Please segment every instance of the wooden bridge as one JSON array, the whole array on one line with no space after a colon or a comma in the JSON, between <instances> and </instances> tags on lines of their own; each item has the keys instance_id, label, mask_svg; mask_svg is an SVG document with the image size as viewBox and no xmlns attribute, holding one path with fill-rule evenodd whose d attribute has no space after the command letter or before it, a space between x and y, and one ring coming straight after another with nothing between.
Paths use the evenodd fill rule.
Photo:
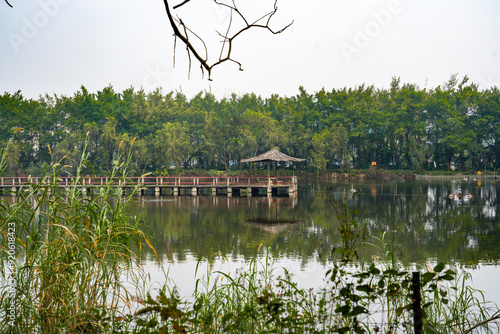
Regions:
<instances>
[{"instance_id":1,"label":"wooden bridge","mask_svg":"<svg viewBox=\"0 0 500 334\"><path fill-rule=\"evenodd\" d=\"M258 195L271 195L285 192L292 196L296 194L297 188L297 176L273 177L244 177L240 176L234 177L133 177L124 178L94 177L87 176L78 178L57 176L49 178L31 177L0 177L0 189L10 191L13 196L21 189L36 185L52 185L67 189L74 187L82 188L85 192L100 188L106 185L123 191L134 188L138 189L138 195L143 195L149 189L154 190L155 196L168 195L213 195L224 194L230 197L234 194L247 196Z\"/></svg>"}]
</instances>

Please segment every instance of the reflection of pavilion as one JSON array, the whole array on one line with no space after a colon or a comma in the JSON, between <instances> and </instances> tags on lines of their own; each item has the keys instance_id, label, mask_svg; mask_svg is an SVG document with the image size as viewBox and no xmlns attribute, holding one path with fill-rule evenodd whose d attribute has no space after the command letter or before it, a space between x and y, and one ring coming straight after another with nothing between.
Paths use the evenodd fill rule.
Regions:
<instances>
[{"instance_id":1,"label":"reflection of pavilion","mask_svg":"<svg viewBox=\"0 0 500 334\"><path fill-rule=\"evenodd\" d=\"M274 223L268 224L270 223L253 222L249 220L247 221L250 226L258 228L272 234L276 234L285 230L289 228L292 224L290 223Z\"/></svg>"},{"instance_id":2,"label":"reflection of pavilion","mask_svg":"<svg viewBox=\"0 0 500 334\"><path fill-rule=\"evenodd\" d=\"M269 197L253 202L257 205L252 205L252 217L246 220L251 226L257 227L271 233L277 233L289 227L293 224L300 222L300 221L295 220L295 207L297 203L297 197L287 198L277 198ZM264 205L267 204L267 215L261 215L262 211L257 209L257 215L256 212L256 206L258 206L259 202Z\"/></svg>"}]
</instances>

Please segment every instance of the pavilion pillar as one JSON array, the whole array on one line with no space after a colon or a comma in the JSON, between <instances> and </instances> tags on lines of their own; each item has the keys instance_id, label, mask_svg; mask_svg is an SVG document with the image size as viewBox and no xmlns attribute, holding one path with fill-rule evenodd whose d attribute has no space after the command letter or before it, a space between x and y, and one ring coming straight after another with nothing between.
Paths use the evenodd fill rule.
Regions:
<instances>
[{"instance_id":1,"label":"pavilion pillar","mask_svg":"<svg viewBox=\"0 0 500 334\"><path fill-rule=\"evenodd\" d=\"M268 161L268 194L269 192L271 180L270 177L270 167L271 161Z\"/></svg>"}]
</instances>

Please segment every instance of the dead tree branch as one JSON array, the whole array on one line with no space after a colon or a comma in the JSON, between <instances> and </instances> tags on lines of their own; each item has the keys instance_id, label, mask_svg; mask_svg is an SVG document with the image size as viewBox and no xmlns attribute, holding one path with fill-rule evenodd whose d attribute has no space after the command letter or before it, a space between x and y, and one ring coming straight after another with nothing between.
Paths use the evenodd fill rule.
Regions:
<instances>
[{"instance_id":1,"label":"dead tree branch","mask_svg":"<svg viewBox=\"0 0 500 334\"><path fill-rule=\"evenodd\" d=\"M293 24L293 21L279 30L275 30L270 27L270 22L272 18L276 13L278 9L277 4L277 0L275 0L273 10L250 23L247 18L236 5L234 0L229 3L225 3L218 0L213 0L216 5L229 9L230 17L228 25L224 34L215 31L222 39L218 59L209 63L209 49L203 39L186 26L180 18L175 19L169 7L168 0L164 0L164 4L169 22L173 30L175 41L178 38L185 44L188 55L190 69L191 65L191 55L199 62L202 73L207 72L209 81L211 78L212 69L216 66L228 61L239 65L239 70L243 70L241 63L232 58L233 44L234 40L244 32L254 28L259 28L264 29L273 34L280 34ZM242 23L242 27L238 28L236 32L230 33L235 21L235 17L241 19ZM176 9L188 3L191 0L185 0L179 4L172 7ZM191 39L196 37L196 40L201 42L201 47L193 44L195 41ZM202 55L200 48L204 49L205 56Z\"/></svg>"},{"instance_id":2,"label":"dead tree branch","mask_svg":"<svg viewBox=\"0 0 500 334\"><path fill-rule=\"evenodd\" d=\"M13 8L13 6L7 1L9 0L5 0L6 4L7 3L9 7ZM186 0L188 1L190 0Z\"/></svg>"},{"instance_id":3,"label":"dead tree branch","mask_svg":"<svg viewBox=\"0 0 500 334\"><path fill-rule=\"evenodd\" d=\"M490 322L500 319L500 311L498 311L494 313L490 318L478 323L463 333L463 334L467 334L472 332L477 328L482 326Z\"/></svg>"}]
</instances>

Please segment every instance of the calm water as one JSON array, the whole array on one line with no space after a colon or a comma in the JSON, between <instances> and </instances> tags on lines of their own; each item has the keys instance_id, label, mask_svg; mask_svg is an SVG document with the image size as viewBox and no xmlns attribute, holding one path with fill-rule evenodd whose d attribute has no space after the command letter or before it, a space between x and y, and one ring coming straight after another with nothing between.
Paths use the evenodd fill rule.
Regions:
<instances>
[{"instance_id":1,"label":"calm water","mask_svg":"<svg viewBox=\"0 0 500 334\"><path fill-rule=\"evenodd\" d=\"M260 244L272 248L276 256L301 259L304 263L325 255L339 240L337 231L338 225L330 199L339 202L346 198L349 208L357 210L357 219L369 225L370 234L376 237L383 231L387 231L391 237L399 260L405 263L423 262L430 258L439 261L472 265L481 263L496 264L500 258L500 221L497 188L494 181L424 181L369 183L328 183L316 181L302 181L297 197L254 197L250 198L242 197L209 196L145 197L141 200L153 234L157 251L169 260L184 261L187 256L205 257L210 249L237 257L252 257ZM460 201L447 197L451 193L457 194L460 187L464 194L471 194L473 198ZM353 197L351 188L357 192Z\"/></svg>"},{"instance_id":2,"label":"calm water","mask_svg":"<svg viewBox=\"0 0 500 334\"><path fill-rule=\"evenodd\" d=\"M339 242L338 225L332 203L347 200L349 208L357 211L357 219L368 224L371 237L379 237L383 231L387 232L398 260L407 265L419 265L428 262L443 262L474 273L474 285L490 293L489 298L500 304L500 292L496 287L496 276L500 277L500 271L497 266L500 259L500 241L499 190L494 180L469 181L465 180L386 182L329 183L318 181L302 180L297 196L293 198L241 197L210 196L144 197L139 201L144 207L160 260L170 271L169 275L177 283L188 285L193 279L197 258L205 257L211 252L220 252L226 254L232 263L242 264L254 255L260 244L271 248L280 265L291 268L306 287L320 284L328 253ZM471 199L458 200L448 198L449 193L457 194L460 188L464 193L473 195ZM364 250L365 255L380 254L379 249L368 245ZM160 267L152 261L148 264L152 272Z\"/></svg>"}]
</instances>

